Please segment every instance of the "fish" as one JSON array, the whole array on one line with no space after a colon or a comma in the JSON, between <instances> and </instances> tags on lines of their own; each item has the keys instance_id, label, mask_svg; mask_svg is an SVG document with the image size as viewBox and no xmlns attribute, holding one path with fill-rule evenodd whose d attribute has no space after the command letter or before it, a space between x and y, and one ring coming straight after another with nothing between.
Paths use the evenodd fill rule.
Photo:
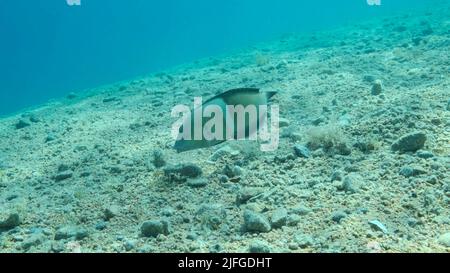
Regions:
<instances>
[{"instance_id":1,"label":"fish","mask_svg":"<svg viewBox=\"0 0 450 273\"><path fill-rule=\"evenodd\" d=\"M229 130L233 140L247 139L258 131L261 123L267 115L260 110L260 106L268 106L270 99L278 92L274 91L269 91L261 92L259 88L238 88L224 92L213 97L204 102L202 105L191 110L189 115L186 116L181 125L178 132L178 136L173 147L178 153L214 146L231 139L225 133ZM208 106L214 106L221 110L223 114L222 119L221 138L207 139L203 137L200 139L194 139L194 137L187 139L183 138L184 128L190 128L191 132L190 136L194 136L196 129L200 129L203 133L203 129L213 117L206 117L202 115ZM235 114L230 113L227 106L243 106L244 108L251 105L256 106L258 119L250 121L249 115L245 115L245 128L237 126L238 121L235 117ZM230 123L227 123L227 117L233 116L234 123L232 128ZM196 125L195 120L196 115L202 116L201 123ZM243 128L245 131L238 130ZM213 128L216 130L221 128Z\"/></svg>"}]
</instances>

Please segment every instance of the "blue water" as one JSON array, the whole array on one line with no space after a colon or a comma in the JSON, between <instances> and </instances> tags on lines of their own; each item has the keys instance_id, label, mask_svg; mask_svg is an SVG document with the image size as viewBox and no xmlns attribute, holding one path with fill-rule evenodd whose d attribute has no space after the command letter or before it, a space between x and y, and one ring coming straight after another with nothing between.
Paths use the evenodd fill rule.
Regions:
<instances>
[{"instance_id":1,"label":"blue water","mask_svg":"<svg viewBox=\"0 0 450 273\"><path fill-rule=\"evenodd\" d=\"M382 0L382 6L369 6L365 0L328 0L316 1L282 0L275 1L261 0L195 0L191 1L179 0L154 1L144 0L81 0L81 6L68 6L65 0L0 0L0 115L8 114L73 92L146 74L179 64L249 46L259 42L274 39L286 33L302 32L328 28L372 17L382 16L411 9L418 9L432 5L432 0Z\"/></svg>"}]
</instances>

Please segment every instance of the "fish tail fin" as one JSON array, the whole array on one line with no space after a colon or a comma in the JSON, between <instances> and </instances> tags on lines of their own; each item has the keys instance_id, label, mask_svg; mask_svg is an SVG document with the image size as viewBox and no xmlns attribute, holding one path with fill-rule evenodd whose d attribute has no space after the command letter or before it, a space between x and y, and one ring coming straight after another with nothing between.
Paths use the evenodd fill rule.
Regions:
<instances>
[{"instance_id":1,"label":"fish tail fin","mask_svg":"<svg viewBox=\"0 0 450 273\"><path fill-rule=\"evenodd\" d=\"M278 93L277 91L267 91L266 93L265 91L267 99L269 99Z\"/></svg>"}]
</instances>

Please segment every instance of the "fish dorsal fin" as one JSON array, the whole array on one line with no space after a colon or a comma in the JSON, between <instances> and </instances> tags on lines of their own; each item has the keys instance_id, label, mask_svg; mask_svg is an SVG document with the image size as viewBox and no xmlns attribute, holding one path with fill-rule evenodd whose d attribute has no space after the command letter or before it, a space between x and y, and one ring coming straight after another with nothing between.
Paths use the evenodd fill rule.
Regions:
<instances>
[{"instance_id":1,"label":"fish dorsal fin","mask_svg":"<svg viewBox=\"0 0 450 273\"><path fill-rule=\"evenodd\" d=\"M261 89L255 88L239 88L235 89L232 89L225 92L217 95L211 98L204 102L205 103L207 103L215 99L220 98L226 100L226 98L237 94L240 93L247 93L247 94L251 93L255 94L259 93L259 90Z\"/></svg>"},{"instance_id":2,"label":"fish dorsal fin","mask_svg":"<svg viewBox=\"0 0 450 273\"><path fill-rule=\"evenodd\" d=\"M232 89L225 92L220 95L227 96L231 96L236 94L237 93L259 93L260 89L258 88L239 88L235 89Z\"/></svg>"}]
</instances>

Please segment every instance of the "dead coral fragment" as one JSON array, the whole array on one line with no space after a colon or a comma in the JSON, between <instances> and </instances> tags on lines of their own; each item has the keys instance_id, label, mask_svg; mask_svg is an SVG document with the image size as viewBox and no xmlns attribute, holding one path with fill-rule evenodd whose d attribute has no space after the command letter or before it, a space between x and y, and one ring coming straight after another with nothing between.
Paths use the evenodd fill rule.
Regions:
<instances>
[{"instance_id":1,"label":"dead coral fragment","mask_svg":"<svg viewBox=\"0 0 450 273\"><path fill-rule=\"evenodd\" d=\"M189 178L196 178L202 175L202 169L196 165L191 163L189 164L181 164L174 166L168 166L164 168L164 174L169 181L184 182Z\"/></svg>"}]
</instances>

